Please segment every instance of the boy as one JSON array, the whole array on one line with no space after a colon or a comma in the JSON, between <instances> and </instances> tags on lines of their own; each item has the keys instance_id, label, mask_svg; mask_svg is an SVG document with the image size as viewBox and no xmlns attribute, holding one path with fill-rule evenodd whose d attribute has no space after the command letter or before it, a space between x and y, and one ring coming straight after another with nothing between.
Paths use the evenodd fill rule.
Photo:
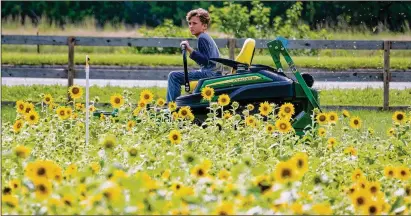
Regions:
<instances>
[{"instance_id":1,"label":"boy","mask_svg":"<svg viewBox=\"0 0 411 216\"><path fill-rule=\"evenodd\" d=\"M206 32L209 26L210 22L210 18L209 13L205 10L201 8L190 11L187 15L186 20L188 21L189 27L191 34L198 38L198 50L193 50L193 48L189 45L188 41L182 41L179 46L185 45L187 50L190 55L189 57L202 67L198 70L194 71L188 73L188 77L190 81L215 76L221 75L222 69L222 65L209 61L210 58L218 58L220 55L218 48L215 42ZM181 87L184 83L184 71L171 71L168 76L167 99L167 103L175 100L181 93Z\"/></svg>"}]
</instances>

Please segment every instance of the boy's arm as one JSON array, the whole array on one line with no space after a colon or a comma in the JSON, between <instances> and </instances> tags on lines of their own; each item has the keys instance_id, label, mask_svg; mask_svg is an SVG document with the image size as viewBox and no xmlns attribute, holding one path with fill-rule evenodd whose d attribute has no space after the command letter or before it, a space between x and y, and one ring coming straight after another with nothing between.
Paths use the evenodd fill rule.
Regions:
<instances>
[{"instance_id":1,"label":"boy's arm","mask_svg":"<svg viewBox=\"0 0 411 216\"><path fill-rule=\"evenodd\" d=\"M198 43L198 51L194 49L192 53L191 51L190 58L193 60L198 64L203 66L208 64L209 58L211 58L211 45L207 39L203 38L199 38Z\"/></svg>"}]
</instances>

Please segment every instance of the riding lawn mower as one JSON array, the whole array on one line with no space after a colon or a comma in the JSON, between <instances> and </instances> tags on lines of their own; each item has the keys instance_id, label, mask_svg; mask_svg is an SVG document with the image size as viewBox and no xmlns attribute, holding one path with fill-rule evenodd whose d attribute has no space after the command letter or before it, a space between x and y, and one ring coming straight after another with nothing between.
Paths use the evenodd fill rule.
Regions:
<instances>
[{"instance_id":1,"label":"riding lawn mower","mask_svg":"<svg viewBox=\"0 0 411 216\"><path fill-rule=\"evenodd\" d=\"M311 88L314 82L313 77L308 74L300 74L286 48L287 41L281 38L268 42L267 46L274 62L276 68L267 65L255 64L251 64L255 50L255 40L248 38L245 41L240 53L235 60L220 58L211 58L210 60L232 68L231 73L232 74L201 79L197 81L192 81L188 80L187 58L186 51L184 47L182 49L185 79L184 87L187 94L181 96L176 99L177 109L189 105L198 123L205 120L210 110L208 109L210 102L204 99L201 94L201 90L207 86L214 89L215 95L211 101L216 101L219 95L224 94L229 95L231 101L237 101L242 107L252 103L256 107L265 101L279 105L283 104L287 102L293 104L295 108L295 113L292 117L291 123L297 134L302 135L305 127L312 124L311 114L313 113L313 109L317 108L321 111L318 101L318 92ZM288 78L283 71L282 65L280 61L280 54L284 57L296 80ZM113 114L113 112L104 112L98 111L93 114L100 117L100 113L107 114Z\"/></svg>"}]
</instances>

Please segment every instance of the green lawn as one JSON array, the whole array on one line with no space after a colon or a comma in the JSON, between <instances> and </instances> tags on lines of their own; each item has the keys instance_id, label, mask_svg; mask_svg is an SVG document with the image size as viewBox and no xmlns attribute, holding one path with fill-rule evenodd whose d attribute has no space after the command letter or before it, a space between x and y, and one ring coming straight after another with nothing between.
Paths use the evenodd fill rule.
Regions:
<instances>
[{"instance_id":1,"label":"green lawn","mask_svg":"<svg viewBox=\"0 0 411 216\"><path fill-rule=\"evenodd\" d=\"M327 56L319 57L313 57L295 56L293 59L298 67L303 68L347 69L350 68L372 68L383 69L383 61L382 57L374 56L375 57L359 56L345 56L331 57ZM90 55L92 65L110 65L133 66L182 66L182 59L181 55L153 55L131 54L96 54ZM66 65L68 60L67 53L46 54L10 52L2 52L2 64L21 65ZM407 57L391 57L390 67L393 69L411 69L411 58ZM273 65L273 61L270 55L256 55L253 60L253 64L258 64ZM85 63L85 53L75 53L75 64L82 65ZM190 60L187 62L191 66L196 65L194 61ZM286 65L285 60L282 65Z\"/></svg>"}]
</instances>

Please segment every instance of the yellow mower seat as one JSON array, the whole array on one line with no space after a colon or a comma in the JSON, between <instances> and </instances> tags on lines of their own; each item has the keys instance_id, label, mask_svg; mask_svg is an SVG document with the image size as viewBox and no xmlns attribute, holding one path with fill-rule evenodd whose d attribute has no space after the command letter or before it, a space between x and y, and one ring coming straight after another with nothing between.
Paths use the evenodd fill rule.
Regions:
<instances>
[{"instance_id":1,"label":"yellow mower seat","mask_svg":"<svg viewBox=\"0 0 411 216\"><path fill-rule=\"evenodd\" d=\"M193 93L194 89L197 87L198 81L197 80L195 81L191 81L189 82L190 88L189 94L190 92L190 94Z\"/></svg>"},{"instance_id":2,"label":"yellow mower seat","mask_svg":"<svg viewBox=\"0 0 411 216\"><path fill-rule=\"evenodd\" d=\"M247 38L245 41L239 54L236 58L235 61L249 65L251 65L252 60L254 55L255 47L255 40L250 38ZM232 74L235 74L237 70L233 69L231 71Z\"/></svg>"}]
</instances>

